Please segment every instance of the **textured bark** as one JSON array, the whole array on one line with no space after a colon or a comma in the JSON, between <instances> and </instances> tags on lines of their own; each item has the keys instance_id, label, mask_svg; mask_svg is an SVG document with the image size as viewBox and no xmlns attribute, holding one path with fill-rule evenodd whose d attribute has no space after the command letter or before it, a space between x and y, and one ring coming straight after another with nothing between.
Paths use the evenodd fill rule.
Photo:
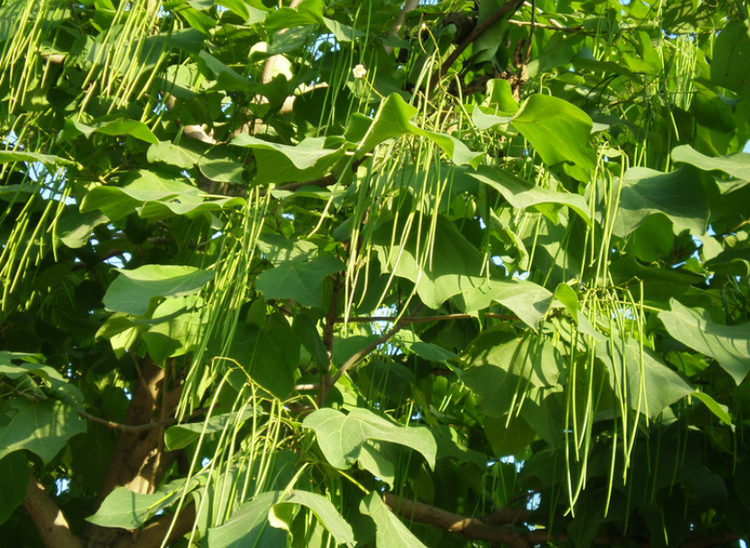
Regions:
<instances>
[{"instance_id":1,"label":"textured bark","mask_svg":"<svg viewBox=\"0 0 750 548\"><path fill-rule=\"evenodd\" d=\"M490 524L478 518L467 517L453 513L421 503L403 499L386 492L383 497L385 502L396 514L419 523L428 525L464 536L466 538L487 540L504 543L511 548L531 548L532 544L524 532L514 530L509 527Z\"/></svg>"},{"instance_id":2,"label":"textured bark","mask_svg":"<svg viewBox=\"0 0 750 548\"><path fill-rule=\"evenodd\" d=\"M105 480L95 504L95 511L105 499L116 487L125 487L136 493L148 494L153 493L166 468L174 461L174 455L166 454L163 449L163 439L165 424L158 427L136 431L124 431L119 437ZM164 394L165 371L147 358L140 363L140 378L133 392L125 421L126 425L141 425L157 420L164 420L172 415L180 395L180 388ZM117 545L121 538L133 535L122 529L107 528L88 524L81 535L86 545L92 548L101 548Z\"/></svg>"},{"instance_id":3,"label":"textured bark","mask_svg":"<svg viewBox=\"0 0 750 548\"><path fill-rule=\"evenodd\" d=\"M30 475L28 489L23 505L31 517L44 544L48 548L82 548L81 542L72 532L66 519L44 487L31 473Z\"/></svg>"}]
</instances>

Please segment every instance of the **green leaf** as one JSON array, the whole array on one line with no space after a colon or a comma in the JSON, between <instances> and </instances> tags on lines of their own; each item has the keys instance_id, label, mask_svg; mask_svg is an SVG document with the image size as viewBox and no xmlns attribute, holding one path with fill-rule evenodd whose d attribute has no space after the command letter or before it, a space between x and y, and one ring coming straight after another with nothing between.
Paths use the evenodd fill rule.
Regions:
<instances>
[{"instance_id":1,"label":"green leaf","mask_svg":"<svg viewBox=\"0 0 750 548\"><path fill-rule=\"evenodd\" d=\"M520 416L512 416L509 421L507 414L499 418L487 417L484 422L484 430L488 440L494 451L496 456L505 456L518 454L529 444L535 439L536 433L532 427Z\"/></svg>"},{"instance_id":2,"label":"green leaf","mask_svg":"<svg viewBox=\"0 0 750 548\"><path fill-rule=\"evenodd\" d=\"M80 208L83 213L99 209L112 220L118 220L134 212L140 206L148 202L178 203L183 206L190 205L195 206L203 203L201 192L198 188L186 183L184 179L177 179L160 175L150 171L141 170L134 174L129 182L122 187L106 185L97 186L87 193L82 202Z\"/></svg>"},{"instance_id":3,"label":"green leaf","mask_svg":"<svg viewBox=\"0 0 750 548\"><path fill-rule=\"evenodd\" d=\"M201 157L201 155L185 147L180 146L167 141L162 141L149 147L147 154L147 159L149 163L157 162L161 162L178 167L182 169L190 169L197 165Z\"/></svg>"},{"instance_id":4,"label":"green leaf","mask_svg":"<svg viewBox=\"0 0 750 548\"><path fill-rule=\"evenodd\" d=\"M338 512L330 500L321 495L305 491L294 490L273 506L269 514L269 522L275 527L290 530L290 525L281 516L284 506L291 505L300 505L309 508L315 515L321 523L331 534L335 538L337 543L351 546L355 545L354 533L351 527Z\"/></svg>"},{"instance_id":5,"label":"green leaf","mask_svg":"<svg viewBox=\"0 0 750 548\"><path fill-rule=\"evenodd\" d=\"M296 315L293 321L292 328L297 335L307 351L309 352L313 360L320 371L327 371L329 367L329 363L330 359L326 350L321 336L316 326L315 322L310 316L301 313Z\"/></svg>"},{"instance_id":6,"label":"green leaf","mask_svg":"<svg viewBox=\"0 0 750 548\"><path fill-rule=\"evenodd\" d=\"M98 211L92 211L88 213L82 213L74 206L68 206L56 225L56 235L63 244L70 248L78 249L86 245L94 228L102 224L107 223L109 219L102 213Z\"/></svg>"},{"instance_id":7,"label":"green leaf","mask_svg":"<svg viewBox=\"0 0 750 548\"><path fill-rule=\"evenodd\" d=\"M342 24L337 21L323 17L323 23L330 31L339 42L350 42L358 38L366 36L366 33L355 28Z\"/></svg>"},{"instance_id":8,"label":"green leaf","mask_svg":"<svg viewBox=\"0 0 750 548\"><path fill-rule=\"evenodd\" d=\"M16 508L22 504L25 499L29 481L29 465L23 452L17 451L6 456L0 460L0 499L0 524L3 524L12 514Z\"/></svg>"},{"instance_id":9,"label":"green leaf","mask_svg":"<svg viewBox=\"0 0 750 548\"><path fill-rule=\"evenodd\" d=\"M430 466L434 467L437 448L434 437L426 427L407 427L389 421L366 409L356 408L345 414L330 408L322 408L308 415L303 422L303 426L315 430L320 448L329 463L336 468L345 469L358 459L363 444L368 440L376 440L394 443L408 447L422 454Z\"/></svg>"},{"instance_id":10,"label":"green leaf","mask_svg":"<svg viewBox=\"0 0 750 548\"><path fill-rule=\"evenodd\" d=\"M232 140L230 144L241 147L250 148L254 150L263 150L272 151L288 159L297 169L302 170L311 168L323 159L339 153L338 149L329 149L323 148L326 142L326 138L318 137L305 139L295 146L280 144L267 141L253 137L243 132Z\"/></svg>"},{"instance_id":11,"label":"green leaf","mask_svg":"<svg viewBox=\"0 0 750 548\"><path fill-rule=\"evenodd\" d=\"M264 257L275 266L294 261L308 259L317 251L318 247L312 242L305 240L290 240L280 235L271 233L264 233L260 235L257 243L258 249L262 252Z\"/></svg>"},{"instance_id":12,"label":"green leaf","mask_svg":"<svg viewBox=\"0 0 750 548\"><path fill-rule=\"evenodd\" d=\"M750 322L734 326L727 326L714 323L704 314L684 306L672 298L670 302L671 311L661 311L658 316L664 325L668 333L678 341L693 349L717 360L722 368L729 373L738 385L744 380L750 370Z\"/></svg>"},{"instance_id":13,"label":"green leaf","mask_svg":"<svg viewBox=\"0 0 750 548\"><path fill-rule=\"evenodd\" d=\"M201 270L195 267L176 265L164 265L152 264L142 266L133 270L117 269L120 274L109 286L103 300L105 306L108 310L122 312L134 315L143 315L148 309L152 298L161 297L177 297L196 293L214 277L214 272L209 270Z\"/></svg>"},{"instance_id":14,"label":"green leaf","mask_svg":"<svg viewBox=\"0 0 750 548\"><path fill-rule=\"evenodd\" d=\"M278 491L272 491L259 494L251 501L244 504L232 514L231 518L222 525L218 527L208 529L206 539L206 548L278 548L286 546L286 532L270 526L268 522L268 516L273 507L282 497L282 493Z\"/></svg>"},{"instance_id":15,"label":"green leaf","mask_svg":"<svg viewBox=\"0 0 750 548\"><path fill-rule=\"evenodd\" d=\"M414 535L388 508L381 500L376 492L372 492L364 497L360 503L360 512L371 517L376 525L376 545L380 548L427 548L424 544L417 539Z\"/></svg>"},{"instance_id":16,"label":"green leaf","mask_svg":"<svg viewBox=\"0 0 750 548\"><path fill-rule=\"evenodd\" d=\"M542 387L548 387L556 385L561 372L560 367L562 360L558 350L546 337L530 335L508 341L505 331L490 331L483 333L472 342L471 346L466 349L463 356L464 363L469 367L488 365L501 368L510 373L528 380L533 386Z\"/></svg>"},{"instance_id":17,"label":"green leaf","mask_svg":"<svg viewBox=\"0 0 750 548\"><path fill-rule=\"evenodd\" d=\"M609 372L611 385L616 394L625 400L630 408L641 412L652 418L657 416L670 405L695 391L688 382L664 364L653 351L645 347L641 348L636 340L628 338L626 343L621 340L619 335L614 334L610 340L600 342L597 346L597 358L605 362Z\"/></svg>"},{"instance_id":18,"label":"green leaf","mask_svg":"<svg viewBox=\"0 0 750 548\"><path fill-rule=\"evenodd\" d=\"M405 242L399 245L399 239L403 235L400 224L395 230L393 224L385 224L373 233L373 243L383 269L416 283L418 295L427 306L436 309L448 299L457 295L465 294L484 283L484 278L480 277L483 261L479 252L456 228L452 223L439 215L435 228L434 242L430 253L425 247L424 236L429 231L429 220L423 218L421 227L414 223ZM391 235L396 233L396 245L391 247Z\"/></svg>"},{"instance_id":19,"label":"green leaf","mask_svg":"<svg viewBox=\"0 0 750 548\"><path fill-rule=\"evenodd\" d=\"M136 529L158 512L172 505L182 497L185 490L185 479L174 481L162 487L153 494L145 494L135 493L124 487L119 487L114 490L106 497L97 511L93 516L86 518L88 522L104 527L108 527L128 529ZM195 489L201 482L194 478L187 488L188 492Z\"/></svg>"},{"instance_id":20,"label":"green leaf","mask_svg":"<svg viewBox=\"0 0 750 548\"><path fill-rule=\"evenodd\" d=\"M417 114L417 108L407 104L399 94L393 92L382 103L372 122L369 130L357 148L357 157L361 158L384 141L400 137L404 135L415 135L424 137L432 141L442 149L454 163L459 165L467 164L477 168L485 154L472 152L460 141L449 135L424 130L413 124L408 120Z\"/></svg>"},{"instance_id":21,"label":"green leaf","mask_svg":"<svg viewBox=\"0 0 750 548\"><path fill-rule=\"evenodd\" d=\"M153 144L157 144L160 142L146 124L135 120L123 118L107 122L93 128L94 132L112 136L123 135L129 135L137 139Z\"/></svg>"},{"instance_id":22,"label":"green leaf","mask_svg":"<svg viewBox=\"0 0 750 548\"><path fill-rule=\"evenodd\" d=\"M273 327L261 334L257 326L243 322L237 325L233 341L228 356L238 362L248 376L278 398L285 399L291 392L294 385L294 371L299 367L300 351L300 342L292 329L288 327Z\"/></svg>"},{"instance_id":23,"label":"green leaf","mask_svg":"<svg viewBox=\"0 0 750 548\"><path fill-rule=\"evenodd\" d=\"M12 151L6 150L4 151L0 151L0 164L4 163L23 162L28 162L32 163L37 162L41 163L48 167L53 167L59 164L68 164L72 163L71 161L57 156L37 153L18 151Z\"/></svg>"},{"instance_id":24,"label":"green leaf","mask_svg":"<svg viewBox=\"0 0 750 548\"><path fill-rule=\"evenodd\" d=\"M14 379L35 377L44 384L50 394L75 408L83 405L84 399L80 390L75 386L67 381L59 372L48 365L27 361L17 364L11 360L19 360L19 354L0 352L0 374ZM36 387L37 381L30 381Z\"/></svg>"},{"instance_id":25,"label":"green leaf","mask_svg":"<svg viewBox=\"0 0 750 548\"><path fill-rule=\"evenodd\" d=\"M686 163L704 171L721 171L733 177L728 180L715 179L721 193L726 194L744 186L750 182L750 153L742 152L722 157L710 157L700 153L689 145L681 145L672 150L672 161Z\"/></svg>"},{"instance_id":26,"label":"green leaf","mask_svg":"<svg viewBox=\"0 0 750 548\"><path fill-rule=\"evenodd\" d=\"M627 237L631 232L641 225L648 216L656 214L663 214L673 223L675 235L687 229L694 234L704 234L707 225L709 212L705 193L696 172L688 167L669 173L664 173L641 167L627 170L621 187L618 214L614 227L614 233L623 238Z\"/></svg>"},{"instance_id":27,"label":"green leaf","mask_svg":"<svg viewBox=\"0 0 750 548\"><path fill-rule=\"evenodd\" d=\"M494 302L500 303L518 316L520 320L533 329L537 329L541 320L548 311L554 295L545 288L535 283L516 279L501 280L481 278L475 278L476 286L468 287L456 300L463 303L462 307L467 314L477 314L488 307Z\"/></svg>"},{"instance_id":28,"label":"green leaf","mask_svg":"<svg viewBox=\"0 0 750 548\"><path fill-rule=\"evenodd\" d=\"M55 400L34 401L17 397L8 405L0 416L0 459L15 451L25 449L37 454L46 466L72 437L86 430L86 424L71 407Z\"/></svg>"},{"instance_id":29,"label":"green leaf","mask_svg":"<svg viewBox=\"0 0 750 548\"><path fill-rule=\"evenodd\" d=\"M482 183L487 185L499 192L512 206L518 209L526 209L534 206L544 212L545 208L539 207L547 204L568 206L581 216L586 222L590 224L589 206L583 196L550 190L524 181L507 171L485 166L481 166L475 173L468 172L467 175Z\"/></svg>"},{"instance_id":30,"label":"green leaf","mask_svg":"<svg viewBox=\"0 0 750 548\"><path fill-rule=\"evenodd\" d=\"M729 426L732 426L732 420L729 414L727 406L722 405L717 402L708 394L701 392L695 392L690 395L703 402L710 411L723 422Z\"/></svg>"},{"instance_id":31,"label":"green leaf","mask_svg":"<svg viewBox=\"0 0 750 548\"><path fill-rule=\"evenodd\" d=\"M560 98L546 95L534 94L525 101L513 118L512 124L530 143L545 163L552 165L565 161L571 162L582 168L593 168L596 164L596 153L589 141L593 123L590 117L583 110Z\"/></svg>"},{"instance_id":32,"label":"green leaf","mask_svg":"<svg viewBox=\"0 0 750 548\"><path fill-rule=\"evenodd\" d=\"M209 435L222 432L231 426L237 428L245 421L252 417L257 412L253 409L245 409L240 417L238 412L222 414L212 417L207 421L192 423L178 424L167 429L165 433L165 446L168 451L173 451L185 448L199 439L201 435L209 436Z\"/></svg>"},{"instance_id":33,"label":"green leaf","mask_svg":"<svg viewBox=\"0 0 750 548\"><path fill-rule=\"evenodd\" d=\"M297 261L284 263L259 275L256 284L257 289L263 293L266 299L291 299L304 306L315 307L322 307L322 300L323 284L328 275L344 270L345 266L338 258L332 256L316 257L309 261Z\"/></svg>"},{"instance_id":34,"label":"green leaf","mask_svg":"<svg viewBox=\"0 0 750 548\"><path fill-rule=\"evenodd\" d=\"M725 87L737 92L747 91L750 79L746 68L750 62L750 38L747 27L742 20L735 20L727 23L718 35L713 48L713 58L711 64L711 81L720 86Z\"/></svg>"}]
</instances>

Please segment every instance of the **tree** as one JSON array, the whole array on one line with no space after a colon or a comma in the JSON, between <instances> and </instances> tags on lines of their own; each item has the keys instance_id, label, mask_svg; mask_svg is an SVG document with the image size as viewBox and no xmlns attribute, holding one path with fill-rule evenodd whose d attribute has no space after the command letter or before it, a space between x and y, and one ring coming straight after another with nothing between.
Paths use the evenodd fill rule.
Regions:
<instances>
[{"instance_id":1,"label":"tree","mask_svg":"<svg viewBox=\"0 0 750 548\"><path fill-rule=\"evenodd\" d=\"M631 0L448 0L433 2L382 0L168 0L3 0L0 4L0 134L2 327L0 331L0 533L5 546L60 548L418 546L736 546L750 534L750 442L745 440L750 409L750 155L741 152L750 135L750 19L746 2Z\"/></svg>"}]
</instances>

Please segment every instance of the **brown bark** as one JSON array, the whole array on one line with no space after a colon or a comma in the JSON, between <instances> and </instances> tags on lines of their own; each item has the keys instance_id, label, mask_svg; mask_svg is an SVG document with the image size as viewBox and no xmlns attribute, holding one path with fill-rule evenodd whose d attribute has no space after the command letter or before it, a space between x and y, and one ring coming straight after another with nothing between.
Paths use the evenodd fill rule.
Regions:
<instances>
[{"instance_id":1,"label":"brown bark","mask_svg":"<svg viewBox=\"0 0 750 548\"><path fill-rule=\"evenodd\" d=\"M421 503L403 499L386 492L383 496L384 501L396 514L419 523L430 525L454 533L459 534L469 539L480 539L504 543L511 548L531 548L532 544L524 532L514 530L506 526L500 526L488 523L478 518L467 517L453 513Z\"/></svg>"},{"instance_id":2,"label":"brown bark","mask_svg":"<svg viewBox=\"0 0 750 548\"><path fill-rule=\"evenodd\" d=\"M30 475L28 489L23 505L31 517L44 544L48 548L82 548L81 542L72 532L66 519L44 487L31 473Z\"/></svg>"},{"instance_id":3,"label":"brown bark","mask_svg":"<svg viewBox=\"0 0 750 548\"><path fill-rule=\"evenodd\" d=\"M165 370L147 358L140 363L140 378L133 392L125 421L126 425L136 426L159 420L160 425L154 428L123 431L119 438L106 476L95 505L94 509L98 508L106 497L117 487L125 487L136 493L149 494L154 492L166 468L174 461L175 455L163 452L163 436L166 425L165 420L172 415L179 399L180 387L167 392ZM88 524L81 535L87 546L96 547L114 546L129 533L121 529L108 528Z\"/></svg>"},{"instance_id":4,"label":"brown bark","mask_svg":"<svg viewBox=\"0 0 750 548\"><path fill-rule=\"evenodd\" d=\"M121 537L111 548L159 548L168 534L167 543L171 543L186 534L192 529L195 518L195 507L191 504L182 510L176 519L174 526L172 527L173 515L165 516L160 520L150 524L144 528L130 535Z\"/></svg>"}]
</instances>

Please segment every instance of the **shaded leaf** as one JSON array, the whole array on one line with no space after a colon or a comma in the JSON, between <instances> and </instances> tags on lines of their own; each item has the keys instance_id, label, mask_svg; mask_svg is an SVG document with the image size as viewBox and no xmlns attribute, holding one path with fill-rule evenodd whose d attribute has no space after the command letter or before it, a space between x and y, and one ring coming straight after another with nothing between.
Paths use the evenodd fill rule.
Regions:
<instances>
[{"instance_id":1,"label":"shaded leaf","mask_svg":"<svg viewBox=\"0 0 750 548\"><path fill-rule=\"evenodd\" d=\"M291 299L304 306L315 307L322 307L322 300L323 284L327 276L342 270L346 267L338 258L332 256L316 257L307 262L299 261L284 263L262 273L257 279L256 288L263 293L266 299Z\"/></svg>"},{"instance_id":2,"label":"shaded leaf","mask_svg":"<svg viewBox=\"0 0 750 548\"><path fill-rule=\"evenodd\" d=\"M695 391L688 382L664 364L654 352L647 348L641 348L636 340L628 338L626 343L619 339L619 335L614 335L610 340L600 342L597 346L597 357L606 363L610 376L610 383L615 393L625 400L631 409L640 411L650 417L656 417L668 406Z\"/></svg>"},{"instance_id":3,"label":"shaded leaf","mask_svg":"<svg viewBox=\"0 0 750 548\"><path fill-rule=\"evenodd\" d=\"M694 234L704 234L707 225L709 212L705 193L696 172L689 168L684 168L668 173L663 173L650 169L638 167L628 170L625 175L620 192L620 201L617 218L614 227L614 233L624 239L649 216L655 214L663 214L673 223L675 235L687 229Z\"/></svg>"},{"instance_id":4,"label":"shaded leaf","mask_svg":"<svg viewBox=\"0 0 750 548\"><path fill-rule=\"evenodd\" d=\"M464 143L449 135L424 130L411 123L409 119L417 114L417 109L406 103L400 95L392 92L381 105L373 120L371 125L364 138L360 143L357 150L357 156L361 158L384 141L400 137L404 135L415 135L425 137L439 146L456 165L467 164L477 168L483 157L484 153L476 153L468 149Z\"/></svg>"},{"instance_id":5,"label":"shaded leaf","mask_svg":"<svg viewBox=\"0 0 750 548\"><path fill-rule=\"evenodd\" d=\"M390 510L381 500L376 492L372 492L361 500L359 509L362 513L370 516L376 524L376 545L380 548L427 548L414 535Z\"/></svg>"},{"instance_id":6,"label":"shaded leaf","mask_svg":"<svg viewBox=\"0 0 750 548\"><path fill-rule=\"evenodd\" d=\"M716 359L724 370L728 372L738 385L744 380L750 370L750 322L735 326L727 326L714 323L704 314L684 306L672 298L670 302L671 311L661 311L658 316L671 336L688 347Z\"/></svg>"},{"instance_id":7,"label":"shaded leaf","mask_svg":"<svg viewBox=\"0 0 750 548\"><path fill-rule=\"evenodd\" d=\"M338 469L345 469L358 459L363 444L368 440L384 441L406 446L422 454L430 466L434 466L437 448L434 438L426 427L407 427L389 421L366 409L356 408L345 414L330 408L324 408L311 413L303 422L303 426L315 430L319 446L329 463Z\"/></svg>"},{"instance_id":8,"label":"shaded leaf","mask_svg":"<svg viewBox=\"0 0 750 548\"><path fill-rule=\"evenodd\" d=\"M353 531L351 527L338 512L330 500L319 494L298 490L294 490L273 506L270 513L271 524L276 527L280 525L289 531L291 524L286 523L283 519L279 519L279 510L287 505L300 505L309 508L336 540L337 543L349 546L354 546L355 540Z\"/></svg>"},{"instance_id":9,"label":"shaded leaf","mask_svg":"<svg viewBox=\"0 0 750 548\"><path fill-rule=\"evenodd\" d=\"M171 506L183 496L185 485L185 479L175 481L163 486L153 494L145 494L135 493L124 487L119 487L115 489L106 497L97 511L93 516L86 518L88 522L104 527L114 527L126 529L136 529L159 511ZM186 490L190 491L199 485L200 481L194 478Z\"/></svg>"},{"instance_id":10,"label":"shaded leaf","mask_svg":"<svg viewBox=\"0 0 750 548\"><path fill-rule=\"evenodd\" d=\"M589 207L584 196L554 191L524 181L507 171L486 166L482 166L474 173L466 173L471 177L489 186L497 191L514 207L518 209L524 209L545 204L562 205L570 207L580 215L586 222L590 223Z\"/></svg>"},{"instance_id":11,"label":"shaded leaf","mask_svg":"<svg viewBox=\"0 0 750 548\"><path fill-rule=\"evenodd\" d=\"M29 480L29 465L23 452L18 451L7 455L0 460L0 502L0 524L4 523L11 515L17 507L21 505L25 499Z\"/></svg>"},{"instance_id":12,"label":"shaded leaf","mask_svg":"<svg viewBox=\"0 0 750 548\"><path fill-rule=\"evenodd\" d=\"M196 293L215 276L213 271L199 269L191 266L150 264L131 270L117 269L120 274L109 286L103 300L105 307L110 310L136 315L144 314L148 310L151 299L159 297L177 297Z\"/></svg>"},{"instance_id":13,"label":"shaded leaf","mask_svg":"<svg viewBox=\"0 0 750 548\"><path fill-rule=\"evenodd\" d=\"M709 157L697 151L689 145L681 145L672 150L672 161L686 163L704 171L721 171L731 176L730 180L715 180L722 193L727 193L742 187L750 182L750 153L740 152L732 155L721 157Z\"/></svg>"},{"instance_id":14,"label":"shaded leaf","mask_svg":"<svg viewBox=\"0 0 750 548\"><path fill-rule=\"evenodd\" d=\"M8 405L0 416L0 459L15 451L25 449L37 454L45 465L50 462L71 437L86 430L86 424L72 408L56 400L33 401L17 397Z\"/></svg>"},{"instance_id":15,"label":"shaded leaf","mask_svg":"<svg viewBox=\"0 0 750 548\"><path fill-rule=\"evenodd\" d=\"M565 161L569 161L583 168L593 168L596 164L596 152L589 142L593 121L583 110L560 98L546 95L534 94L525 101L513 118L512 124L531 144L541 157L545 163L552 165Z\"/></svg>"},{"instance_id":16,"label":"shaded leaf","mask_svg":"<svg viewBox=\"0 0 750 548\"><path fill-rule=\"evenodd\" d=\"M219 527L208 529L206 540L206 548L245 548L249 546L256 548L278 548L286 545L286 532L270 526L268 522L268 515L274 504L281 499L282 493L278 491L260 493L251 501L244 504L232 514L231 518Z\"/></svg>"}]
</instances>

